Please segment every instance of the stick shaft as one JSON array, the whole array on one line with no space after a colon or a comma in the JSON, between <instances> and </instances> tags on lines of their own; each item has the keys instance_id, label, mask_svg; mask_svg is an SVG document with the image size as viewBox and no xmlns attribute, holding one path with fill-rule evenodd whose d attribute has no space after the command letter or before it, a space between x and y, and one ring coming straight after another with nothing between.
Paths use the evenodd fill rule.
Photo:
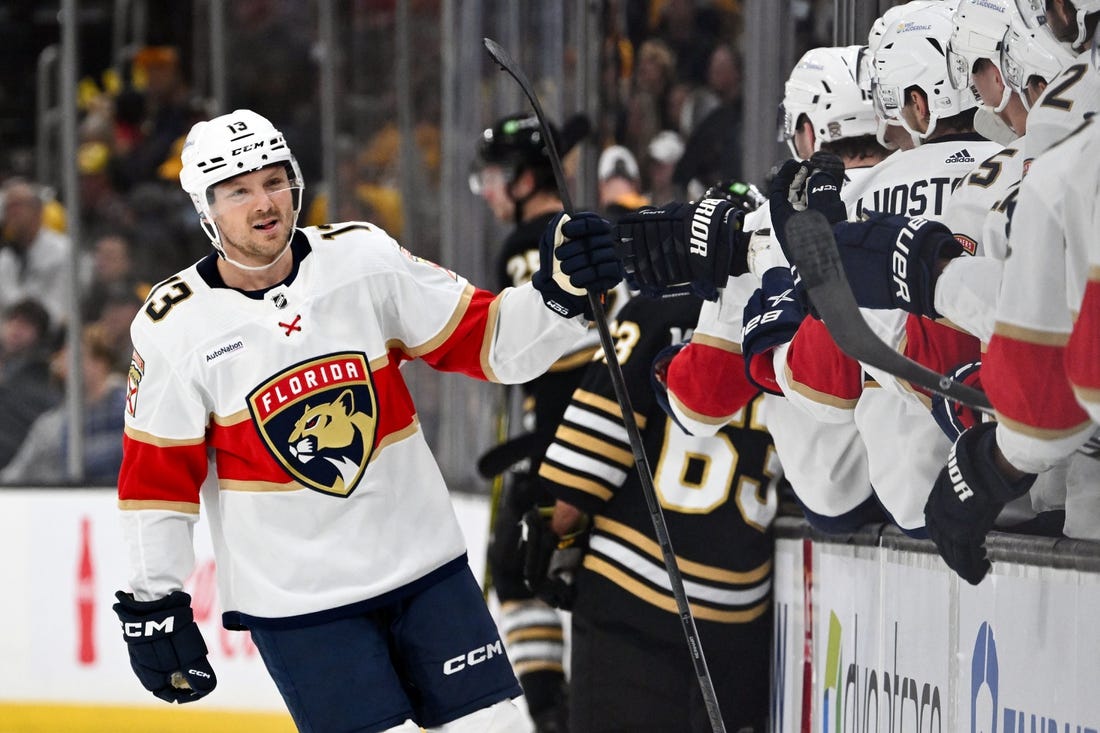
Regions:
<instances>
[{"instance_id":1,"label":"stick shaft","mask_svg":"<svg viewBox=\"0 0 1100 733\"><path fill-rule=\"evenodd\" d=\"M641 437L601 300L595 293L588 292L588 298L627 433L640 481L654 527L704 701L714 733L725 733L725 728L695 623L669 536L667 525L657 498L652 476ZM539 101L526 77L508 53L493 40L485 38L484 43L489 53L502 69L515 79L534 109L546 140L550 162L564 210L569 214L574 211L554 139Z\"/></svg>"}]
</instances>

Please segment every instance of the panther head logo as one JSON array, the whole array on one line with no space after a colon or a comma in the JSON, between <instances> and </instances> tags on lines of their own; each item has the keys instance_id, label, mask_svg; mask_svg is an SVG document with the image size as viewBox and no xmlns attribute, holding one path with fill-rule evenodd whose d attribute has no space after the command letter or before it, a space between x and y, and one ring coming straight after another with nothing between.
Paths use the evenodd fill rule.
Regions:
<instances>
[{"instance_id":1,"label":"panther head logo","mask_svg":"<svg viewBox=\"0 0 1100 733\"><path fill-rule=\"evenodd\" d=\"M375 419L363 413L356 412L353 392L345 388L334 401L312 406L307 405L302 415L297 421L288 440L288 450L303 466L315 459L329 462L338 472L333 488L336 493L345 493L345 487L353 484L362 468L362 455L366 437L374 435Z\"/></svg>"},{"instance_id":2,"label":"panther head logo","mask_svg":"<svg viewBox=\"0 0 1100 733\"><path fill-rule=\"evenodd\" d=\"M269 380L249 396L249 408L269 450L288 473L308 487L325 493L346 497L353 492L368 463L374 448L377 426L377 402L372 379L364 354L338 354L297 365Z\"/></svg>"}]
</instances>

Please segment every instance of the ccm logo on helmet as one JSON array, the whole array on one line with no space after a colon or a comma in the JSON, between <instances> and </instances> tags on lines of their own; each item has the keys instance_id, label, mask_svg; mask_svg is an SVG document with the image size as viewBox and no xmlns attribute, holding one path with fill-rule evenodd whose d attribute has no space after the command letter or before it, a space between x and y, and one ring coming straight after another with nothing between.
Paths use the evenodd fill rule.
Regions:
<instances>
[{"instance_id":1,"label":"ccm logo on helmet","mask_svg":"<svg viewBox=\"0 0 1100 733\"><path fill-rule=\"evenodd\" d=\"M125 636L130 637L146 637L153 636L158 633L166 634L171 634L174 629L174 616L170 616L160 621L149 620L143 623L139 622L128 622L123 624L123 631Z\"/></svg>"},{"instance_id":2,"label":"ccm logo on helmet","mask_svg":"<svg viewBox=\"0 0 1100 733\"><path fill-rule=\"evenodd\" d=\"M479 647L447 660L443 666L444 675L451 675L461 671L467 667L475 666L488 660L495 656L500 656L504 654L501 642L498 638L495 642Z\"/></svg>"},{"instance_id":3,"label":"ccm logo on helmet","mask_svg":"<svg viewBox=\"0 0 1100 733\"><path fill-rule=\"evenodd\" d=\"M262 147L266 144L262 141L250 143L239 148L236 148L231 151L231 155L234 156Z\"/></svg>"}]
</instances>

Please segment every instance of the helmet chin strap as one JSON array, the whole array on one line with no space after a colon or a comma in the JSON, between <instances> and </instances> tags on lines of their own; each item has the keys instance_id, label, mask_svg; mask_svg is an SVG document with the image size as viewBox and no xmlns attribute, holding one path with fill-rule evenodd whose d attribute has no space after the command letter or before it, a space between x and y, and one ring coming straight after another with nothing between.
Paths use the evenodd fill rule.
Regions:
<instances>
[{"instance_id":1,"label":"helmet chin strap","mask_svg":"<svg viewBox=\"0 0 1100 733\"><path fill-rule=\"evenodd\" d=\"M230 258L223 248L218 248L219 253L223 259L238 268L244 270L252 272L263 271L272 267L278 263L290 248L291 238L288 238L287 242L283 249L272 261L267 264L258 266L249 266Z\"/></svg>"}]
</instances>

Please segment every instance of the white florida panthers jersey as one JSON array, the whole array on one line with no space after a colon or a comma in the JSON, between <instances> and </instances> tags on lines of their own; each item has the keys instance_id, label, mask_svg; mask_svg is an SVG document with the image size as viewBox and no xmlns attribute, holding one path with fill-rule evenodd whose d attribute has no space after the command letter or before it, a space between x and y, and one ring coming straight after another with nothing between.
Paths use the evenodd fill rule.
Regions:
<instances>
[{"instance_id":1,"label":"white florida panthers jersey","mask_svg":"<svg viewBox=\"0 0 1100 733\"><path fill-rule=\"evenodd\" d=\"M131 585L138 599L157 598L181 587L192 566L191 534L210 457L217 473L202 491L214 544L225 624L257 627L276 618L306 623L314 613L350 613L385 598L398 598L410 585L465 565L465 545L441 475L422 434L413 402L398 366L418 357L437 369L513 384L538 376L586 333L583 318L565 319L550 311L530 284L495 294L475 288L457 274L412 255L374 225L355 222L297 230L292 241L293 271L283 284L250 294L223 285L213 255L156 286L130 328L135 349L131 366L119 497L131 560Z\"/></svg>"}]
</instances>

